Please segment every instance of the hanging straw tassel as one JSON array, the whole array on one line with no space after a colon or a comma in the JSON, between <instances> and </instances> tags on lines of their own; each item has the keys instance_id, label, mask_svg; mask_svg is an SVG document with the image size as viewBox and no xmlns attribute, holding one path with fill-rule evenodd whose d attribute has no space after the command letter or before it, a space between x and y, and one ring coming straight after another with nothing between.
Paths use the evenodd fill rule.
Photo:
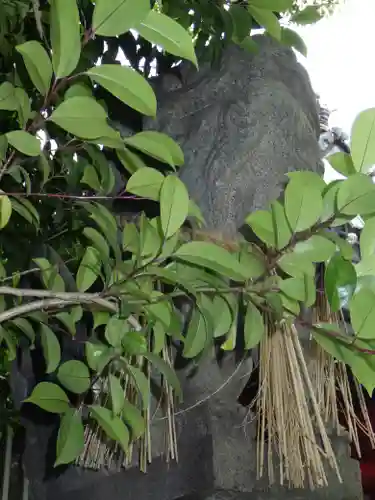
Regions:
<instances>
[{"instance_id":1,"label":"hanging straw tassel","mask_svg":"<svg viewBox=\"0 0 375 500\"><path fill-rule=\"evenodd\" d=\"M279 484L299 488L308 486L312 489L327 485L325 467L326 463L334 470L339 480L341 479L335 456L325 428L296 328L285 323L277 327L271 317L267 316L267 333L263 338L260 345L260 385L257 397L253 405L256 409L258 417L257 434L257 478L263 477L267 469L270 486L274 483L278 475Z\"/></svg>"},{"instance_id":2,"label":"hanging straw tassel","mask_svg":"<svg viewBox=\"0 0 375 500\"><path fill-rule=\"evenodd\" d=\"M355 448L358 458L362 457L359 442L359 431L363 432L368 438L373 449L375 448L375 434L371 423L366 404L363 390L357 380L353 380L355 394L353 395L349 379L348 369L344 363L336 360L323 349L312 338L316 361L314 387L320 410L326 424L332 426L339 436L343 431L339 421L339 409L344 421L350 440ZM318 294L314 317L315 323L323 322L347 328L342 312L332 313L322 284ZM354 406L353 396L357 398L360 409L361 417L356 414ZM338 402L341 407L338 409Z\"/></svg>"}]
</instances>

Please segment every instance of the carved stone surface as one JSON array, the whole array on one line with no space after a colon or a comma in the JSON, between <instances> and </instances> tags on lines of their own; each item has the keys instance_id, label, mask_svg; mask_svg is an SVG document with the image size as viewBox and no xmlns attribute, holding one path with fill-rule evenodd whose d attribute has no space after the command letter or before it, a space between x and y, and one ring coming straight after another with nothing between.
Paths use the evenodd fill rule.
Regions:
<instances>
[{"instance_id":1,"label":"carved stone surface","mask_svg":"<svg viewBox=\"0 0 375 500\"><path fill-rule=\"evenodd\" d=\"M159 108L156 120L146 120L145 127L164 132L174 138L182 147L185 157L185 163L180 172L180 176L189 189L190 194L200 207L209 228L233 236L242 225L246 215L257 209L263 208L271 201L279 196L286 181L285 173L295 170L322 171L319 146L317 141L320 129L317 101L305 69L298 63L292 50L261 34L253 38L258 45L258 51L253 54L233 45L227 48L223 55L220 68L216 70L204 65L198 72L188 63L182 67L183 84L168 90L162 83L156 86Z\"/></svg>"},{"instance_id":2,"label":"carved stone surface","mask_svg":"<svg viewBox=\"0 0 375 500\"><path fill-rule=\"evenodd\" d=\"M203 67L198 74L188 63L182 67L183 83L167 90L162 82L156 83L159 106L157 121L146 120L145 128L165 132L179 142L185 154L185 164L179 174L200 207L210 229L234 236L243 223L245 216L255 209L264 208L268 202L279 196L286 181L285 173L295 170L322 171L318 142L319 130L318 106L307 74L291 50L264 36L255 37L259 47L257 54L251 54L233 46L226 49L219 70ZM165 464L159 448L154 451L155 458L146 475L134 468L116 473L86 471L70 467L60 478L44 481L40 464L32 468L33 456L39 459L47 445L49 431L28 427L26 472L31 481L30 500L168 500L241 500L312 499L359 500L361 496L358 464L348 459L346 443L337 447L345 483L342 487L334 479L331 487L318 492L292 491L280 487L269 488L265 481L256 481L255 472L256 454L253 426L243 427L243 408L236 402L252 368L245 362L237 370L230 355L221 370L211 358L204 362L196 378L182 378L185 401L177 416L179 463Z\"/></svg>"}]
</instances>

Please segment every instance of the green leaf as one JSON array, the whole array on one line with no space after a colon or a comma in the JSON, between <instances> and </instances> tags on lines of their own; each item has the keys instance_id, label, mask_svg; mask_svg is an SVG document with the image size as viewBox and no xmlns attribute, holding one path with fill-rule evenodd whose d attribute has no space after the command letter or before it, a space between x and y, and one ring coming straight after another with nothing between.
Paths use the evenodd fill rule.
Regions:
<instances>
[{"instance_id":1,"label":"green leaf","mask_svg":"<svg viewBox=\"0 0 375 500\"><path fill-rule=\"evenodd\" d=\"M80 21L77 0L51 0L50 19L50 33L52 49L52 58L54 71L57 78L61 78L69 76L76 68L80 58L81 52Z\"/></svg>"},{"instance_id":2,"label":"green leaf","mask_svg":"<svg viewBox=\"0 0 375 500\"><path fill-rule=\"evenodd\" d=\"M81 394L85 392L89 389L90 385L90 374L87 366L83 362L76 360L72 360L64 363L60 366L57 373L57 377L60 383L67 389L72 392L76 394Z\"/></svg>"},{"instance_id":3,"label":"green leaf","mask_svg":"<svg viewBox=\"0 0 375 500\"><path fill-rule=\"evenodd\" d=\"M245 340L245 349L249 350L255 347L261 340L265 332L265 329L262 315L259 311L255 305L250 302L248 302L245 318L244 334Z\"/></svg>"},{"instance_id":4,"label":"green leaf","mask_svg":"<svg viewBox=\"0 0 375 500\"><path fill-rule=\"evenodd\" d=\"M185 358L190 359L195 357L199 355L203 350L205 348L208 337L206 318L204 316L198 309L195 309L187 330L184 347L182 354Z\"/></svg>"},{"instance_id":5,"label":"green leaf","mask_svg":"<svg viewBox=\"0 0 375 500\"><path fill-rule=\"evenodd\" d=\"M291 18L291 22L294 23L304 25L308 24L312 24L322 19L322 15L320 12L319 6L310 5L298 12Z\"/></svg>"},{"instance_id":6,"label":"green leaf","mask_svg":"<svg viewBox=\"0 0 375 500\"><path fill-rule=\"evenodd\" d=\"M293 48L299 52L304 56L307 57L307 47L304 41L300 35L295 31L285 27L281 27L281 42L286 45Z\"/></svg>"},{"instance_id":7,"label":"green leaf","mask_svg":"<svg viewBox=\"0 0 375 500\"><path fill-rule=\"evenodd\" d=\"M21 128L25 128L28 121L31 115L31 108L30 99L28 95L23 88L15 88L15 97L18 102L18 121Z\"/></svg>"},{"instance_id":8,"label":"green leaf","mask_svg":"<svg viewBox=\"0 0 375 500\"><path fill-rule=\"evenodd\" d=\"M24 402L32 403L49 412L54 413L64 413L70 409L68 397L65 392L57 385L50 382L40 382L34 389L31 394Z\"/></svg>"},{"instance_id":9,"label":"green leaf","mask_svg":"<svg viewBox=\"0 0 375 500\"><path fill-rule=\"evenodd\" d=\"M47 259L43 258L35 258L33 260L40 269L41 271L42 282L46 288L55 292L65 292L65 284L62 278L58 273L58 265L52 265Z\"/></svg>"},{"instance_id":10,"label":"green leaf","mask_svg":"<svg viewBox=\"0 0 375 500\"><path fill-rule=\"evenodd\" d=\"M312 262L305 258L303 254L293 253L286 253L279 259L277 263L280 268L285 272L291 276L298 278L302 277L306 274L310 276L315 276L315 267Z\"/></svg>"},{"instance_id":11,"label":"green leaf","mask_svg":"<svg viewBox=\"0 0 375 500\"><path fill-rule=\"evenodd\" d=\"M136 171L146 167L146 165L142 159L136 154L126 148L116 151L117 156L121 163L124 167L132 176Z\"/></svg>"},{"instance_id":12,"label":"green leaf","mask_svg":"<svg viewBox=\"0 0 375 500\"><path fill-rule=\"evenodd\" d=\"M61 359L61 351L60 344L56 336L52 330L45 324L40 324L40 334L42 347L44 358L46 362L46 373L51 373L55 371L59 364Z\"/></svg>"},{"instance_id":13,"label":"green leaf","mask_svg":"<svg viewBox=\"0 0 375 500\"><path fill-rule=\"evenodd\" d=\"M28 337L32 345L35 341L35 334L34 329L32 325L27 319L23 318L15 318L15 319L11 321L12 327L13 325L15 326Z\"/></svg>"},{"instance_id":14,"label":"green leaf","mask_svg":"<svg viewBox=\"0 0 375 500\"><path fill-rule=\"evenodd\" d=\"M336 245L327 239L322 236L318 235L314 235L304 241L298 242L295 246L293 250L296 254L300 254L312 262L321 262L329 260L332 257L336 250Z\"/></svg>"},{"instance_id":15,"label":"green leaf","mask_svg":"<svg viewBox=\"0 0 375 500\"><path fill-rule=\"evenodd\" d=\"M95 139L99 137L105 136L112 137L115 131L107 125L107 115L104 109L95 99L88 97L71 97L60 104L53 112L49 119L66 131L78 137L86 139Z\"/></svg>"},{"instance_id":16,"label":"green leaf","mask_svg":"<svg viewBox=\"0 0 375 500\"><path fill-rule=\"evenodd\" d=\"M6 136L7 135L0 135L0 162L2 162L6 157L6 155L8 147L8 142Z\"/></svg>"},{"instance_id":17,"label":"green leaf","mask_svg":"<svg viewBox=\"0 0 375 500\"><path fill-rule=\"evenodd\" d=\"M130 178L127 184L126 188L127 192L134 194L141 197L150 199L155 201L159 201L160 194L161 188L165 178L161 173L156 170L151 168L145 167L135 172Z\"/></svg>"},{"instance_id":18,"label":"green leaf","mask_svg":"<svg viewBox=\"0 0 375 500\"><path fill-rule=\"evenodd\" d=\"M286 174L291 181L295 181L301 185L307 185L312 186L320 192L323 193L328 187L324 180L322 176L314 172L308 171L293 171Z\"/></svg>"},{"instance_id":19,"label":"green leaf","mask_svg":"<svg viewBox=\"0 0 375 500\"><path fill-rule=\"evenodd\" d=\"M190 60L197 68L198 66L193 41L189 33L178 23L169 17L161 13L152 10L142 22L135 28L141 36L150 42L163 47L170 54Z\"/></svg>"},{"instance_id":20,"label":"green leaf","mask_svg":"<svg viewBox=\"0 0 375 500\"><path fill-rule=\"evenodd\" d=\"M375 164L375 108L370 108L360 113L355 120L351 132L351 155L355 170L361 173L367 173Z\"/></svg>"},{"instance_id":21,"label":"green leaf","mask_svg":"<svg viewBox=\"0 0 375 500\"><path fill-rule=\"evenodd\" d=\"M371 275L375 276L375 255L368 255L363 257L359 263L355 265L357 276L366 276Z\"/></svg>"},{"instance_id":22,"label":"green leaf","mask_svg":"<svg viewBox=\"0 0 375 500\"><path fill-rule=\"evenodd\" d=\"M266 265L265 256L253 245L248 244L242 247L239 256L239 260L242 266L246 269L247 277L250 279L255 279L259 277L266 272Z\"/></svg>"},{"instance_id":23,"label":"green leaf","mask_svg":"<svg viewBox=\"0 0 375 500\"><path fill-rule=\"evenodd\" d=\"M0 86L0 110L4 110L11 111L17 110L18 106L18 102L16 98L14 86L9 82L5 81Z\"/></svg>"},{"instance_id":24,"label":"green leaf","mask_svg":"<svg viewBox=\"0 0 375 500\"><path fill-rule=\"evenodd\" d=\"M51 83L53 71L50 58L43 46L39 42L31 40L15 47L18 52L22 55L25 65L31 80L39 92L44 96L46 95L49 90Z\"/></svg>"},{"instance_id":25,"label":"green leaf","mask_svg":"<svg viewBox=\"0 0 375 500\"><path fill-rule=\"evenodd\" d=\"M279 201L275 201L271 203L271 213L272 217L273 229L276 238L276 248L279 250L283 249L290 241L292 236L292 231L290 227L289 223L287 219L284 207Z\"/></svg>"},{"instance_id":26,"label":"green leaf","mask_svg":"<svg viewBox=\"0 0 375 500\"><path fill-rule=\"evenodd\" d=\"M132 68L115 64L105 64L100 66L95 66L86 72L94 82L98 83L124 103L136 110L148 116L155 116L157 106L155 94L152 88L145 78Z\"/></svg>"},{"instance_id":27,"label":"green leaf","mask_svg":"<svg viewBox=\"0 0 375 500\"><path fill-rule=\"evenodd\" d=\"M135 440L142 436L146 428L144 419L139 409L126 400L125 399L122 412L122 416L128 427L130 427L132 435L132 439Z\"/></svg>"},{"instance_id":28,"label":"green leaf","mask_svg":"<svg viewBox=\"0 0 375 500\"><path fill-rule=\"evenodd\" d=\"M375 217L367 219L363 228L361 232L360 238L360 242L361 258L369 257L375 254Z\"/></svg>"},{"instance_id":29,"label":"green leaf","mask_svg":"<svg viewBox=\"0 0 375 500\"><path fill-rule=\"evenodd\" d=\"M327 298L333 312L335 312L342 308L348 301L354 292L355 288L356 288L357 278L356 272L352 263L344 259L340 255L335 255L330 261L326 269L324 281Z\"/></svg>"},{"instance_id":30,"label":"green leaf","mask_svg":"<svg viewBox=\"0 0 375 500\"><path fill-rule=\"evenodd\" d=\"M294 300L304 302L306 297L305 283L304 278L289 278L281 281L279 285L280 289L285 295Z\"/></svg>"},{"instance_id":31,"label":"green leaf","mask_svg":"<svg viewBox=\"0 0 375 500\"><path fill-rule=\"evenodd\" d=\"M119 417L113 415L113 414L109 409L102 407L98 405L94 405L90 407L90 411L91 415L97 422L107 435L109 438L119 443L125 453L128 451L129 439L129 433L127 427Z\"/></svg>"},{"instance_id":32,"label":"green leaf","mask_svg":"<svg viewBox=\"0 0 375 500\"><path fill-rule=\"evenodd\" d=\"M109 320L106 327L105 332L105 337L109 344L114 347L120 347L125 334L128 332L129 328L128 324L126 320L118 317L119 316L112 316Z\"/></svg>"},{"instance_id":33,"label":"green leaf","mask_svg":"<svg viewBox=\"0 0 375 500\"><path fill-rule=\"evenodd\" d=\"M272 214L270 211L262 210L258 210L246 217L245 222L251 227L254 232L267 246L272 247L276 247L276 239L277 237L275 233Z\"/></svg>"},{"instance_id":34,"label":"green leaf","mask_svg":"<svg viewBox=\"0 0 375 500\"><path fill-rule=\"evenodd\" d=\"M134 28L146 17L150 10L150 4L149 0L96 0L92 23L94 32L98 35L105 36L117 36L127 32L132 28Z\"/></svg>"},{"instance_id":35,"label":"green leaf","mask_svg":"<svg viewBox=\"0 0 375 500\"><path fill-rule=\"evenodd\" d=\"M11 216L12 210L12 204L8 196L1 194L0 195L0 229L3 229L8 223Z\"/></svg>"},{"instance_id":36,"label":"green leaf","mask_svg":"<svg viewBox=\"0 0 375 500\"><path fill-rule=\"evenodd\" d=\"M102 261L101 262L100 254L96 248L88 246L86 250L84 255L81 261L76 277L77 287L79 291L84 292L90 288L94 284L100 273Z\"/></svg>"},{"instance_id":37,"label":"green leaf","mask_svg":"<svg viewBox=\"0 0 375 500\"><path fill-rule=\"evenodd\" d=\"M234 280L242 281L248 277L247 269L239 263L234 256L223 248L211 243L201 242L190 242L181 246L172 256L177 259L197 265L201 267L205 267L224 275Z\"/></svg>"},{"instance_id":38,"label":"green leaf","mask_svg":"<svg viewBox=\"0 0 375 500\"><path fill-rule=\"evenodd\" d=\"M351 155L343 152L338 152L328 156L327 161L331 164L332 168L346 177L355 174L356 172Z\"/></svg>"},{"instance_id":39,"label":"green leaf","mask_svg":"<svg viewBox=\"0 0 375 500\"><path fill-rule=\"evenodd\" d=\"M184 158L183 153L179 145L170 137L163 133L155 131L143 131L132 136L132 137L124 139L125 144L139 150L148 155L172 166L181 166L184 162Z\"/></svg>"},{"instance_id":40,"label":"green leaf","mask_svg":"<svg viewBox=\"0 0 375 500\"><path fill-rule=\"evenodd\" d=\"M136 331L129 331L125 333L125 334L122 340L122 346L125 352L130 355L137 355L144 354L148 349L148 343L145 337L142 332Z\"/></svg>"},{"instance_id":41,"label":"green leaf","mask_svg":"<svg viewBox=\"0 0 375 500\"><path fill-rule=\"evenodd\" d=\"M73 97L88 97L92 98L93 96L91 88L81 83L76 83L69 87L65 93L64 98L67 99Z\"/></svg>"},{"instance_id":42,"label":"green leaf","mask_svg":"<svg viewBox=\"0 0 375 500\"><path fill-rule=\"evenodd\" d=\"M94 371L99 372L104 368L103 363L108 364L105 361L109 362L113 354L112 349L105 345L100 343L86 342L85 345L85 355L88 366Z\"/></svg>"},{"instance_id":43,"label":"green leaf","mask_svg":"<svg viewBox=\"0 0 375 500\"><path fill-rule=\"evenodd\" d=\"M375 212L375 187L371 179L367 175L361 174L356 174L351 176L341 183L337 195L337 207L340 213L341 214L353 216L370 214Z\"/></svg>"},{"instance_id":44,"label":"green leaf","mask_svg":"<svg viewBox=\"0 0 375 500\"><path fill-rule=\"evenodd\" d=\"M160 217L162 229L166 239L174 235L180 228L187 218L189 209L189 196L186 188L182 181L177 177L173 175L169 175L164 179L160 193Z\"/></svg>"},{"instance_id":45,"label":"green leaf","mask_svg":"<svg viewBox=\"0 0 375 500\"><path fill-rule=\"evenodd\" d=\"M347 241L336 233L332 231L322 231L321 234L323 237L328 239L334 243L339 251L340 251L343 258L351 261L353 258L354 251L352 245Z\"/></svg>"},{"instance_id":46,"label":"green leaf","mask_svg":"<svg viewBox=\"0 0 375 500\"><path fill-rule=\"evenodd\" d=\"M153 353L148 352L144 354L144 357L150 361L153 367L157 369L165 379L169 385L173 388L177 397L182 401L182 391L180 383L175 371L170 365L159 356Z\"/></svg>"},{"instance_id":47,"label":"green leaf","mask_svg":"<svg viewBox=\"0 0 375 500\"><path fill-rule=\"evenodd\" d=\"M125 364L126 368L130 374L134 381L135 385L141 396L143 403L143 408L148 408L150 399L150 389L148 380L142 371L138 368L129 364L124 358L121 358L122 362Z\"/></svg>"},{"instance_id":48,"label":"green leaf","mask_svg":"<svg viewBox=\"0 0 375 500\"><path fill-rule=\"evenodd\" d=\"M96 249L100 252L102 260L104 258L109 259L109 255L110 253L108 245L104 237L95 229L90 227L86 227L83 231L84 236L90 240Z\"/></svg>"},{"instance_id":49,"label":"green leaf","mask_svg":"<svg viewBox=\"0 0 375 500\"><path fill-rule=\"evenodd\" d=\"M84 450L84 429L81 417L76 409L70 409L62 416L59 429L56 446L56 460L54 466L55 467L73 462Z\"/></svg>"},{"instance_id":50,"label":"green leaf","mask_svg":"<svg viewBox=\"0 0 375 500\"><path fill-rule=\"evenodd\" d=\"M307 185L301 178L293 177L289 182L285 191L285 212L291 228L295 232L302 231L310 228L317 222L323 211L323 204L322 195L316 185Z\"/></svg>"},{"instance_id":51,"label":"green leaf","mask_svg":"<svg viewBox=\"0 0 375 500\"><path fill-rule=\"evenodd\" d=\"M123 409L125 397L124 390L118 377L117 377L109 373L109 389L111 401L112 408L114 415L119 415Z\"/></svg>"},{"instance_id":52,"label":"green leaf","mask_svg":"<svg viewBox=\"0 0 375 500\"><path fill-rule=\"evenodd\" d=\"M375 323L375 293L368 289L363 288L353 295L350 304L350 310L351 324L357 337L365 339L375 339L374 325Z\"/></svg>"},{"instance_id":53,"label":"green leaf","mask_svg":"<svg viewBox=\"0 0 375 500\"><path fill-rule=\"evenodd\" d=\"M15 131L11 131L6 134L7 139L10 145L14 147L15 149L28 156L39 156L41 152L41 148L40 141L34 136L22 130Z\"/></svg>"},{"instance_id":54,"label":"green leaf","mask_svg":"<svg viewBox=\"0 0 375 500\"><path fill-rule=\"evenodd\" d=\"M259 25L264 27L269 34L277 40L281 40L281 28L278 20L276 16L272 11L257 7L249 4L248 9L250 13L255 20Z\"/></svg>"},{"instance_id":55,"label":"green leaf","mask_svg":"<svg viewBox=\"0 0 375 500\"><path fill-rule=\"evenodd\" d=\"M229 13L231 17L233 25L233 33L232 38L237 42L241 42L250 34L252 23L252 19L249 13L245 7L237 4L232 4L229 9Z\"/></svg>"},{"instance_id":56,"label":"green leaf","mask_svg":"<svg viewBox=\"0 0 375 500\"><path fill-rule=\"evenodd\" d=\"M81 180L81 184L85 184L90 187L94 190L96 191L100 191L101 187L100 181L96 169L91 165L86 165L84 169L84 174Z\"/></svg>"},{"instance_id":57,"label":"green leaf","mask_svg":"<svg viewBox=\"0 0 375 500\"><path fill-rule=\"evenodd\" d=\"M293 0L249 0L249 5L263 9L272 10L270 11L279 12L285 12L292 8L293 4Z\"/></svg>"},{"instance_id":58,"label":"green leaf","mask_svg":"<svg viewBox=\"0 0 375 500\"><path fill-rule=\"evenodd\" d=\"M216 338L228 334L235 320L235 308L233 303L235 302L235 297L215 295L213 301L211 310L214 323L214 337Z\"/></svg>"}]
</instances>

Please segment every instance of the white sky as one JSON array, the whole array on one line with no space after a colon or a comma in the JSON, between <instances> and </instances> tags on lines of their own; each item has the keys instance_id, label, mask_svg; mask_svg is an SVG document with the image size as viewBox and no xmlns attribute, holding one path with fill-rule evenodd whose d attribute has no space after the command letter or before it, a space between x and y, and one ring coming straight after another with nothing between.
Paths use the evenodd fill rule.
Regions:
<instances>
[{"instance_id":1,"label":"white sky","mask_svg":"<svg viewBox=\"0 0 375 500\"><path fill-rule=\"evenodd\" d=\"M309 72L315 90L321 97L322 103L327 104L330 109L338 109L331 116L330 125L342 128L345 132L349 133L354 120L357 114L364 109L375 106L375 0L344 0L344 3L335 14L314 25L298 29L308 48L308 54L307 59L300 59Z\"/></svg>"}]
</instances>

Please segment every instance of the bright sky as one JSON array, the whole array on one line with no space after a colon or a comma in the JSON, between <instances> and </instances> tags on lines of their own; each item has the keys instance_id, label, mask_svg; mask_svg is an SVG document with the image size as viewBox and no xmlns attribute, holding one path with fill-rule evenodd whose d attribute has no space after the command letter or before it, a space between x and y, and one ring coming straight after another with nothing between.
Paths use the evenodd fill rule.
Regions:
<instances>
[{"instance_id":1,"label":"bright sky","mask_svg":"<svg viewBox=\"0 0 375 500\"><path fill-rule=\"evenodd\" d=\"M364 109L375 106L375 67L374 63L375 33L375 0L344 0L344 3L335 14L312 26L298 29L308 48L307 60L301 57L301 61L306 67L309 72L315 90L321 97L322 103L327 104L330 109L338 109L331 116L330 125L339 127L348 133L357 114Z\"/></svg>"}]
</instances>

